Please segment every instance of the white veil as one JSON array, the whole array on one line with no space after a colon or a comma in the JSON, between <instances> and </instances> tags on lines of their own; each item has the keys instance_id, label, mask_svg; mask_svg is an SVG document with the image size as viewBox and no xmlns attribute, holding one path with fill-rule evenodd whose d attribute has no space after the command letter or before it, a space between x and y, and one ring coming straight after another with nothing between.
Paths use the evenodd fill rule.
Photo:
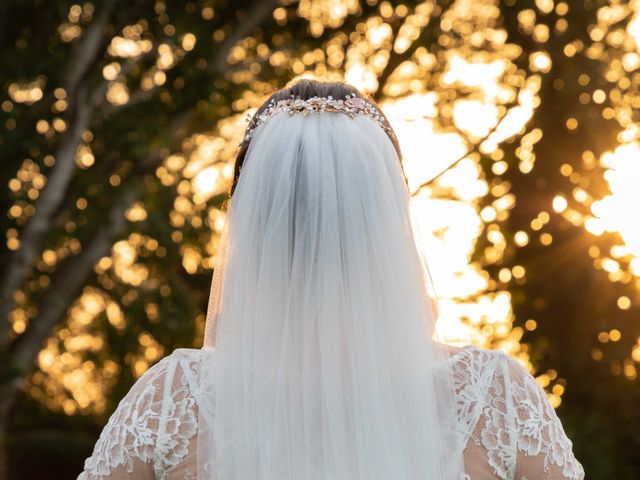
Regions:
<instances>
[{"instance_id":1,"label":"white veil","mask_svg":"<svg viewBox=\"0 0 640 480\"><path fill-rule=\"evenodd\" d=\"M227 214L218 254L207 317L205 349L213 349L214 363L204 371L203 388L207 403L200 402L200 426L198 441L198 479L233 480L455 480L463 478L462 447L457 433L453 383L447 347L433 340L436 317L429 276L413 232L409 203L410 197L395 148L384 130L369 117L330 112L306 115L280 112L258 126L253 135Z\"/></svg>"}]
</instances>

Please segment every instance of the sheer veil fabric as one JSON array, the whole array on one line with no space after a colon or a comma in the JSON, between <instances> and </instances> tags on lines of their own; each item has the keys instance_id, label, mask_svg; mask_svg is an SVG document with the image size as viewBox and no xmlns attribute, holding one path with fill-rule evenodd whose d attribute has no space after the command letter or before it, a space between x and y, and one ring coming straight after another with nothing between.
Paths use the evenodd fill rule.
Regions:
<instances>
[{"instance_id":1,"label":"sheer veil fabric","mask_svg":"<svg viewBox=\"0 0 640 480\"><path fill-rule=\"evenodd\" d=\"M456 480L464 478L462 437L458 435L452 371L447 348L435 340L436 311L428 272L415 232L409 206L410 196L396 151L383 129L371 119L332 112L304 115L281 112L259 126L254 132L241 174L229 206L219 246L207 318L205 348L214 350L215 365L206 371L199 411L198 454L198 478L221 480Z\"/></svg>"}]
</instances>

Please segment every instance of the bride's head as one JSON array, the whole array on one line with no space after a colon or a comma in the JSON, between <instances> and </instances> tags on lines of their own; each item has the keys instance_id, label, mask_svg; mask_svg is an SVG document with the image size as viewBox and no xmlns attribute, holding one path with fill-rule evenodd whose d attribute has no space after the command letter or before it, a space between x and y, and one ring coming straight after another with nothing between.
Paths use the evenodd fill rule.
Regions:
<instances>
[{"instance_id":1,"label":"bride's head","mask_svg":"<svg viewBox=\"0 0 640 480\"><path fill-rule=\"evenodd\" d=\"M233 245L232 251L219 255L216 270L220 276L228 258L238 265L232 270L245 273L234 278L233 292L265 295L265 303L257 310L273 309L273 318L318 316L323 308L342 301L342 307L359 299L360 317L373 317L370 298L388 299L396 313L407 318L435 319L428 300L426 272L417 247L410 208L410 193L401 163L401 153L397 138L388 120L376 104L352 86L344 83L302 80L271 95L251 117L237 158L222 246ZM309 295L322 297L320 310L314 310L307 300ZM217 316L218 306L210 308L208 319ZM431 335L434 322L426 321L427 335ZM239 299L237 305L248 303Z\"/></svg>"},{"instance_id":2,"label":"bride's head","mask_svg":"<svg viewBox=\"0 0 640 480\"><path fill-rule=\"evenodd\" d=\"M375 109L380 115L384 130L392 143L400 161L402 157L400 146L394 131L387 118L374 100L366 96L353 86L347 83L335 81L330 83L307 79L297 81L290 86L276 91L257 109L249 124L248 130L255 126L259 118L268 110L269 106L283 100L291 99L308 100L312 98L333 99L358 98ZM238 152L235 163L234 174L230 195L234 193L246 155L251 144L251 138L245 136Z\"/></svg>"},{"instance_id":3,"label":"bride's head","mask_svg":"<svg viewBox=\"0 0 640 480\"><path fill-rule=\"evenodd\" d=\"M296 298L296 293L321 284L329 304L344 294L364 298L380 296L382 292L398 300L414 295L420 296L428 281L424 278L414 236L410 211L410 194L401 161L401 150L396 136L387 118L374 101L347 83L301 80L272 94L251 117L237 157L221 246L232 245L236 256L229 254L233 261L246 262L243 271L256 270L255 278L237 277L238 289L265 293L278 308L289 308L287 298ZM208 315L208 334L219 309L213 302ZM221 280L227 255L219 254L216 270ZM420 309L423 298L404 303ZM427 316L422 312L412 312L416 316ZM255 280L254 289L248 289L248 285ZM364 275L366 282L354 280ZM272 300L282 294L280 303Z\"/></svg>"}]
</instances>

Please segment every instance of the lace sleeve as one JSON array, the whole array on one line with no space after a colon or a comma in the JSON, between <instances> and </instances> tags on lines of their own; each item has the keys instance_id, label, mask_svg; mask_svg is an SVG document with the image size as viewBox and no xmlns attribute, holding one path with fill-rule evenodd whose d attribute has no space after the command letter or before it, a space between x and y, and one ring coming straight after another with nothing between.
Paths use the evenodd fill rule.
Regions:
<instances>
[{"instance_id":1,"label":"lace sleeve","mask_svg":"<svg viewBox=\"0 0 640 480\"><path fill-rule=\"evenodd\" d=\"M542 388L532 376L514 359L507 357L508 394L515 416L516 442L517 451L516 466L516 480L531 480L535 479L546 480L584 480L584 472L581 465L574 456L572 449L572 443L565 433L560 420Z\"/></svg>"},{"instance_id":2,"label":"lace sleeve","mask_svg":"<svg viewBox=\"0 0 640 480\"><path fill-rule=\"evenodd\" d=\"M85 461L84 470L77 480L165 479L170 470L184 462L192 449L190 444L197 430L197 411L194 398L189 389L184 364L175 353L162 360L142 375L122 400L104 428L95 446L92 456Z\"/></svg>"}]
</instances>

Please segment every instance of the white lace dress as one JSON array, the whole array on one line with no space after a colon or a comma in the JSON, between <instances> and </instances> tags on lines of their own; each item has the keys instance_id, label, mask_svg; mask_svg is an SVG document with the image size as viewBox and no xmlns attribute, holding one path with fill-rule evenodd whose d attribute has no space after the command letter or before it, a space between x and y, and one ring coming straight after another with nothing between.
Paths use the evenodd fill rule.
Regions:
<instances>
[{"instance_id":1,"label":"white lace dress","mask_svg":"<svg viewBox=\"0 0 640 480\"><path fill-rule=\"evenodd\" d=\"M537 480L584 479L583 468L573 455L571 442L565 434L560 421L542 389L531 375L516 361L504 353L468 346L452 356L449 361L454 361L457 405L460 433L464 436L466 447L464 455L466 473L469 480ZM117 479L154 479L183 480L196 478L197 426L199 398L200 372L212 363L215 352L211 350L178 349L151 368L140 378L121 402L102 432L91 457L87 459L78 480Z\"/></svg>"}]
</instances>

